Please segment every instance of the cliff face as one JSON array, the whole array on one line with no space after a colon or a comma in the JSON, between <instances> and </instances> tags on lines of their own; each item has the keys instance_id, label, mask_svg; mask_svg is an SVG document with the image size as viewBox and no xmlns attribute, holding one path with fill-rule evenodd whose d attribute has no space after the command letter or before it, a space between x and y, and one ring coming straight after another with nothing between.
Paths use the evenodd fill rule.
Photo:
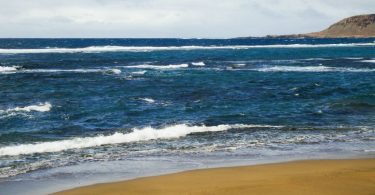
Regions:
<instances>
[{"instance_id":1,"label":"cliff face","mask_svg":"<svg viewBox=\"0 0 375 195\"><path fill-rule=\"evenodd\" d=\"M319 32L305 34L308 36L315 37L325 37L329 38L334 37L375 37L375 14L372 14L368 15L362 15L350 17L342 20L332 25L327 29Z\"/></svg>"}]
</instances>

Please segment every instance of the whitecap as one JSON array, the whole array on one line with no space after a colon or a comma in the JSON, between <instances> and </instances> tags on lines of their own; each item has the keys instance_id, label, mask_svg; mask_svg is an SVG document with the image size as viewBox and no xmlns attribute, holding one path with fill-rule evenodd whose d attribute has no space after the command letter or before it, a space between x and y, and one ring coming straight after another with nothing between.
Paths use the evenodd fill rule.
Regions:
<instances>
[{"instance_id":1,"label":"whitecap","mask_svg":"<svg viewBox=\"0 0 375 195\"><path fill-rule=\"evenodd\" d=\"M331 47L347 47L370 46L375 46L375 43L343 43L339 44L287 44L265 45L239 45L217 46L166 46L162 47L154 46L93 46L81 48L39 48L25 49L27 48L19 49L0 49L0 53L5 54L25 54L48 53L87 53L110 52L144 52L157 51L180 50L200 50L223 49L239 49L262 48L308 48Z\"/></svg>"},{"instance_id":2,"label":"whitecap","mask_svg":"<svg viewBox=\"0 0 375 195\"><path fill-rule=\"evenodd\" d=\"M12 108L5 110L0 110L2 112L8 113L15 112L33 112L31 111L40 112L47 112L51 110L52 106L49 102L44 102L46 103L41 103L34 105L27 106L23 107L18 107Z\"/></svg>"},{"instance_id":3,"label":"whitecap","mask_svg":"<svg viewBox=\"0 0 375 195\"><path fill-rule=\"evenodd\" d=\"M148 71L134 71L136 72L132 72L132 74L139 75L143 75Z\"/></svg>"},{"instance_id":4,"label":"whitecap","mask_svg":"<svg viewBox=\"0 0 375 195\"><path fill-rule=\"evenodd\" d=\"M199 126L191 126L184 124L180 124L178 125L168 126L160 129L156 129L151 127L140 128L135 128L131 133L125 133L117 132L111 135L100 135L92 137L82 137L58 141L45 142L29 144L25 144L1 147L0 150L0 156L12 156L30 154L38 153L59 152L72 149L78 149L105 145L118 144L161 139L175 139L187 136L187 135L195 133L227 131L231 129L252 128L257 128L272 127L279 128L282 126L256 125L247 125L241 124L227 125L207 126L203 125Z\"/></svg>"},{"instance_id":5,"label":"whitecap","mask_svg":"<svg viewBox=\"0 0 375 195\"><path fill-rule=\"evenodd\" d=\"M345 57L344 59L355 60L359 60L364 58L361 57Z\"/></svg>"},{"instance_id":6,"label":"whitecap","mask_svg":"<svg viewBox=\"0 0 375 195\"><path fill-rule=\"evenodd\" d=\"M148 103L155 103L155 100L151 98L142 98L140 99Z\"/></svg>"},{"instance_id":7,"label":"whitecap","mask_svg":"<svg viewBox=\"0 0 375 195\"><path fill-rule=\"evenodd\" d=\"M375 59L370 59L372 60L363 60L360 62L371 63L375 63Z\"/></svg>"},{"instance_id":8,"label":"whitecap","mask_svg":"<svg viewBox=\"0 0 375 195\"><path fill-rule=\"evenodd\" d=\"M91 73L100 72L104 72L109 71L106 69L25 69L18 72L21 73Z\"/></svg>"},{"instance_id":9,"label":"whitecap","mask_svg":"<svg viewBox=\"0 0 375 195\"><path fill-rule=\"evenodd\" d=\"M192 62L191 64L194 66L205 66L206 65L203 61L201 62Z\"/></svg>"},{"instance_id":10,"label":"whitecap","mask_svg":"<svg viewBox=\"0 0 375 195\"><path fill-rule=\"evenodd\" d=\"M99 68L92 68L84 69L80 68L76 69L19 69L19 67L9 67L11 68L4 69L4 72L0 67L0 74L15 73L21 73L25 74L30 73L105 73L116 74L120 74L123 72L119 69Z\"/></svg>"},{"instance_id":11,"label":"whitecap","mask_svg":"<svg viewBox=\"0 0 375 195\"><path fill-rule=\"evenodd\" d=\"M332 59L322 58L306 58L308 59L303 59L301 60L310 61L325 61L330 60Z\"/></svg>"},{"instance_id":12,"label":"whitecap","mask_svg":"<svg viewBox=\"0 0 375 195\"><path fill-rule=\"evenodd\" d=\"M119 69L110 69L108 70L107 71L107 72L115 74L120 74L123 72Z\"/></svg>"},{"instance_id":13,"label":"whitecap","mask_svg":"<svg viewBox=\"0 0 375 195\"><path fill-rule=\"evenodd\" d=\"M138 65L126 66L123 67L127 68L144 69L161 69L159 70L168 69L173 69L186 68L190 65L186 64L182 64L172 65L174 64L168 65L151 65L146 64L142 65Z\"/></svg>"},{"instance_id":14,"label":"whitecap","mask_svg":"<svg viewBox=\"0 0 375 195\"><path fill-rule=\"evenodd\" d=\"M0 73L8 73L17 71L20 67L21 66L0 66Z\"/></svg>"},{"instance_id":15,"label":"whitecap","mask_svg":"<svg viewBox=\"0 0 375 195\"><path fill-rule=\"evenodd\" d=\"M320 65L318 66L267 66L259 68L251 69L249 70L264 72L374 72L375 70L375 69L371 69L363 68L362 69L356 68L336 67L331 67Z\"/></svg>"},{"instance_id":16,"label":"whitecap","mask_svg":"<svg viewBox=\"0 0 375 195\"><path fill-rule=\"evenodd\" d=\"M246 66L246 64L242 63L238 63L240 64L234 64L230 66L233 68L241 68Z\"/></svg>"}]
</instances>

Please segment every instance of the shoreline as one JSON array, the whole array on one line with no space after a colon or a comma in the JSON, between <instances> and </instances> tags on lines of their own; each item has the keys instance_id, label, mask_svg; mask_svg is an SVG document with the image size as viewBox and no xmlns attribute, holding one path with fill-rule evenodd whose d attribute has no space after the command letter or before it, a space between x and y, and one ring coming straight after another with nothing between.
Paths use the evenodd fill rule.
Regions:
<instances>
[{"instance_id":1,"label":"shoreline","mask_svg":"<svg viewBox=\"0 0 375 195\"><path fill-rule=\"evenodd\" d=\"M53 193L60 195L85 194L164 194L244 194L248 193L259 194L299 194L303 192L303 194L375 194L375 158L371 158L319 160L302 160L286 162L232 167L200 169L157 176L146 177L118 182L96 184Z\"/></svg>"},{"instance_id":2,"label":"shoreline","mask_svg":"<svg viewBox=\"0 0 375 195\"><path fill-rule=\"evenodd\" d=\"M11 179L7 179L0 182L0 189L6 194L32 195L47 194L51 194L72 189L99 184L110 183L133 180L141 178L165 175L196 170L250 166L268 164L273 164L307 160L340 159L350 159L375 158L375 153L361 154L329 154L324 155L309 152L309 155L288 155L281 157L257 158L246 156L228 156L225 159L217 157L221 155L215 155L215 157L203 158L180 157L178 158L161 158L156 159L151 157L141 158L133 158L123 161L91 162L70 166L66 166L32 172L17 176Z\"/></svg>"}]
</instances>

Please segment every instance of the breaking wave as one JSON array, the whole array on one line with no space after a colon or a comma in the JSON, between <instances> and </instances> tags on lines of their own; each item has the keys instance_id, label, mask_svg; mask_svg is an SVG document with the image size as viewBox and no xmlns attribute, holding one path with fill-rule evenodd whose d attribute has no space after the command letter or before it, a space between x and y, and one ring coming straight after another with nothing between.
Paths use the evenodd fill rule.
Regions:
<instances>
[{"instance_id":1,"label":"breaking wave","mask_svg":"<svg viewBox=\"0 0 375 195\"><path fill-rule=\"evenodd\" d=\"M372 60L363 60L360 62L371 63L375 63L375 59L370 59Z\"/></svg>"},{"instance_id":2,"label":"breaking wave","mask_svg":"<svg viewBox=\"0 0 375 195\"><path fill-rule=\"evenodd\" d=\"M148 71L134 71L136 72L132 72L132 74L137 75L143 75Z\"/></svg>"},{"instance_id":3,"label":"breaking wave","mask_svg":"<svg viewBox=\"0 0 375 195\"><path fill-rule=\"evenodd\" d=\"M142 98L140 99L148 103L155 103L155 100L151 98Z\"/></svg>"},{"instance_id":4,"label":"breaking wave","mask_svg":"<svg viewBox=\"0 0 375 195\"><path fill-rule=\"evenodd\" d=\"M18 66L0 66L0 73L7 73L14 72L18 70L18 68L21 68Z\"/></svg>"},{"instance_id":5,"label":"breaking wave","mask_svg":"<svg viewBox=\"0 0 375 195\"><path fill-rule=\"evenodd\" d=\"M194 66L205 66L205 63L203 62L192 62L191 64Z\"/></svg>"},{"instance_id":6,"label":"breaking wave","mask_svg":"<svg viewBox=\"0 0 375 195\"><path fill-rule=\"evenodd\" d=\"M0 113L4 113L19 112L30 112L34 111L39 112L47 112L51 110L52 106L49 102L44 102L46 103L41 103L34 105L32 105L24 107L18 107L12 108L5 110L0 110Z\"/></svg>"},{"instance_id":7,"label":"breaking wave","mask_svg":"<svg viewBox=\"0 0 375 195\"><path fill-rule=\"evenodd\" d=\"M0 67L0 73L7 74L13 73L11 74L18 73L104 73L117 74L121 74L122 71L119 69L112 69L108 68L102 69L59 69L21 69L21 67L17 66L14 66L10 67Z\"/></svg>"},{"instance_id":8,"label":"breaking wave","mask_svg":"<svg viewBox=\"0 0 375 195\"><path fill-rule=\"evenodd\" d=\"M144 65L140 65L128 66L124 66L124 68L128 68L143 69L171 69L186 68L190 66L187 64L170 65L150 65L146 64Z\"/></svg>"},{"instance_id":9,"label":"breaking wave","mask_svg":"<svg viewBox=\"0 0 375 195\"><path fill-rule=\"evenodd\" d=\"M151 127L140 128L142 129L135 128L131 133L125 133L117 132L111 135L101 135L93 137L73 138L73 139L40 143L28 144L24 144L12 146L8 146L0 148L0 156L12 156L39 153L58 152L67 150L101 146L104 145L118 144L151 140L162 139L174 139L187 136L187 135L195 133L226 131L230 129L251 128L273 127L277 128L282 126L254 125L235 124L233 125L203 126L191 126L184 124L177 125L169 126L160 129L156 129Z\"/></svg>"},{"instance_id":10,"label":"breaking wave","mask_svg":"<svg viewBox=\"0 0 375 195\"><path fill-rule=\"evenodd\" d=\"M267 66L263 67L254 69L250 69L250 70L264 72L375 72L375 69L370 69L364 68L360 69L358 68L338 67L317 66L316 66Z\"/></svg>"},{"instance_id":11,"label":"breaking wave","mask_svg":"<svg viewBox=\"0 0 375 195\"><path fill-rule=\"evenodd\" d=\"M239 45L217 46L167 46L163 47L151 46L93 46L81 48L45 48L23 49L0 49L0 54L24 54L47 53L86 53L109 52L143 52L154 51L177 50L198 50L221 49L239 49L262 48L302 48L325 47L342 47L365 46L375 46L375 43L343 43L341 44L288 44L266 45Z\"/></svg>"}]
</instances>

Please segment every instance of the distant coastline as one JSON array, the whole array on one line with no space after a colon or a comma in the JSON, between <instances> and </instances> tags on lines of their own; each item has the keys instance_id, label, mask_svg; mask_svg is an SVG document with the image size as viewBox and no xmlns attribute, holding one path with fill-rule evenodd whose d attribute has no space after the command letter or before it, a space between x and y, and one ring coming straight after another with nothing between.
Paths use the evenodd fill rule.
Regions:
<instances>
[{"instance_id":1,"label":"distant coastline","mask_svg":"<svg viewBox=\"0 0 375 195\"><path fill-rule=\"evenodd\" d=\"M262 38L375 38L375 14L369 14L367 15L359 15L346 18L332 25L326 29L318 32L307 33L301 34L277 35L268 35ZM259 37L239 37L244 39L249 38L261 38Z\"/></svg>"}]
</instances>

